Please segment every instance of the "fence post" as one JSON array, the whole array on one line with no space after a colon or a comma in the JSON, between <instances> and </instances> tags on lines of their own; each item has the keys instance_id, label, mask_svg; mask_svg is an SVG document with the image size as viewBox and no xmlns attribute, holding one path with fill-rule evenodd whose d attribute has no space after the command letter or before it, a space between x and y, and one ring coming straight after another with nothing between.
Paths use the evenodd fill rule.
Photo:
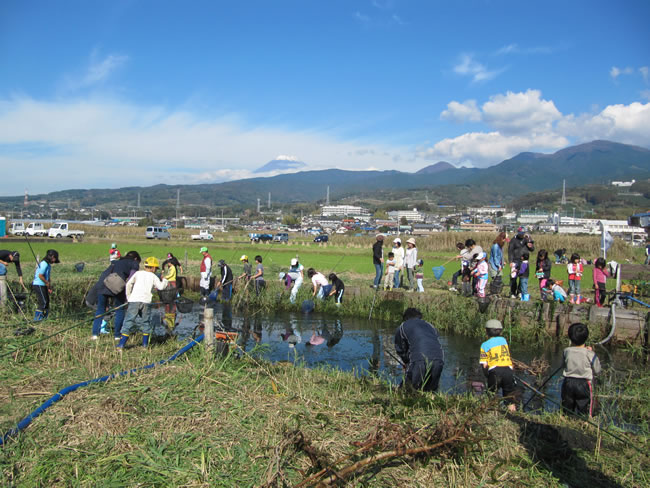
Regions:
<instances>
[{"instance_id":1,"label":"fence post","mask_svg":"<svg viewBox=\"0 0 650 488\"><path fill-rule=\"evenodd\" d=\"M185 250L185 255L184 266L187 271L188 263L188 252L189 251Z\"/></svg>"},{"instance_id":2,"label":"fence post","mask_svg":"<svg viewBox=\"0 0 650 488\"><path fill-rule=\"evenodd\" d=\"M204 312L204 325L205 345L207 349L213 348L214 344L215 337L214 330L214 309L207 305L205 305Z\"/></svg>"}]
</instances>

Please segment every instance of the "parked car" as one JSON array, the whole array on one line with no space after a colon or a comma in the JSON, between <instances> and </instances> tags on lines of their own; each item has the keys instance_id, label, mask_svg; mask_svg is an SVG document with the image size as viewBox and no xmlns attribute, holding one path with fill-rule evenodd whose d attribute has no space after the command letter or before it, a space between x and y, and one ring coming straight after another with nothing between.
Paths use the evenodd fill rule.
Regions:
<instances>
[{"instance_id":1,"label":"parked car","mask_svg":"<svg viewBox=\"0 0 650 488\"><path fill-rule=\"evenodd\" d=\"M82 239L85 233L86 232L78 230L70 230L68 222L64 222L60 223L54 223L47 233L50 238L62 238L64 237L75 238Z\"/></svg>"},{"instance_id":2,"label":"parked car","mask_svg":"<svg viewBox=\"0 0 650 488\"><path fill-rule=\"evenodd\" d=\"M24 223L20 222L12 222L10 226L9 233L13 235L20 236L24 235L25 230L25 226Z\"/></svg>"},{"instance_id":3,"label":"parked car","mask_svg":"<svg viewBox=\"0 0 650 488\"><path fill-rule=\"evenodd\" d=\"M44 228L43 223L29 223L27 227L24 232L26 235L33 236L39 236L44 237L48 235L48 229Z\"/></svg>"},{"instance_id":4,"label":"parked car","mask_svg":"<svg viewBox=\"0 0 650 488\"><path fill-rule=\"evenodd\" d=\"M145 233L145 237L148 239L165 239L170 240L171 236L169 232L166 228L162 227L155 227L147 227Z\"/></svg>"},{"instance_id":5,"label":"parked car","mask_svg":"<svg viewBox=\"0 0 650 488\"><path fill-rule=\"evenodd\" d=\"M201 230L199 234L194 234L191 236L192 240L213 240L214 238L212 234L207 230Z\"/></svg>"},{"instance_id":6,"label":"parked car","mask_svg":"<svg viewBox=\"0 0 650 488\"><path fill-rule=\"evenodd\" d=\"M329 238L330 237L326 234L323 234L319 235L314 238L314 242L328 242Z\"/></svg>"},{"instance_id":7,"label":"parked car","mask_svg":"<svg viewBox=\"0 0 650 488\"><path fill-rule=\"evenodd\" d=\"M276 242L287 242L289 241L289 237L288 233L278 233L273 237L273 241Z\"/></svg>"},{"instance_id":8,"label":"parked car","mask_svg":"<svg viewBox=\"0 0 650 488\"><path fill-rule=\"evenodd\" d=\"M248 235L252 243L253 242L267 242L273 240L273 235L271 234L266 234L252 233Z\"/></svg>"}]
</instances>

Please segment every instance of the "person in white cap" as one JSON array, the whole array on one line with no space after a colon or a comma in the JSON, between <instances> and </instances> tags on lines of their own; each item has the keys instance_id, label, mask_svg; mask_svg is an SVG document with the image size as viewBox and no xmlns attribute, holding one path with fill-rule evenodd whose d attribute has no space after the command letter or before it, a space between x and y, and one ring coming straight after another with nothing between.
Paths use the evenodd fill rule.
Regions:
<instances>
[{"instance_id":1,"label":"person in white cap","mask_svg":"<svg viewBox=\"0 0 650 488\"><path fill-rule=\"evenodd\" d=\"M199 284L201 296L206 298L210 293L210 284L212 260L207 247L202 247L199 252L203 255L203 259L200 266L200 280Z\"/></svg>"},{"instance_id":2,"label":"person in white cap","mask_svg":"<svg viewBox=\"0 0 650 488\"><path fill-rule=\"evenodd\" d=\"M396 289L400 287L400 273L404 266L405 251L402 246L401 239L398 237L393 240L393 250L395 261L394 287Z\"/></svg>"},{"instance_id":3,"label":"person in white cap","mask_svg":"<svg viewBox=\"0 0 650 488\"><path fill-rule=\"evenodd\" d=\"M405 255L404 267L406 268L407 277L409 282L409 286L408 291L414 291L416 287L415 276L415 269L417 265L418 260L416 243L415 239L411 237L407 241L407 247Z\"/></svg>"},{"instance_id":4,"label":"person in white cap","mask_svg":"<svg viewBox=\"0 0 650 488\"><path fill-rule=\"evenodd\" d=\"M291 265L289 273L291 277L294 281L290 296L290 302L293 304L296 300L297 294L304 280L304 266L300 264L298 258L291 258Z\"/></svg>"}]
</instances>

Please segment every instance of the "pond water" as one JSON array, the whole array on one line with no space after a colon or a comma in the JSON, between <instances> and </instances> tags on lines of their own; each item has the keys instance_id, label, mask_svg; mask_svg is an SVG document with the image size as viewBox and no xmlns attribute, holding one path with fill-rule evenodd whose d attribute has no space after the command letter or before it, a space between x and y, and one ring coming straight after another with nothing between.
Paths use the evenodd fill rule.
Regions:
<instances>
[{"instance_id":1,"label":"pond water","mask_svg":"<svg viewBox=\"0 0 650 488\"><path fill-rule=\"evenodd\" d=\"M215 318L221 325L215 324L215 329L235 330L239 333L238 344L243 350L273 362L286 361L309 367L332 367L351 372L358 376L373 374L395 384L401 383L402 369L397 360L394 348L394 335L397 323L346 317L340 318L313 313L308 314L286 313L269 316L253 313L246 317L234 314L229 305L215 304ZM440 333L440 339L445 355L445 363L440 382L440 392L461 393L468 391L477 391L485 378L478 363L480 345L483 339ZM515 359L530 364L535 359L544 359L549 365L549 374L557 369L562 361L562 345L554 344L543 349L511 344L511 353ZM197 325L202 322L203 306L195 305L191 313L178 313L174 333L180 341L197 334ZM560 399L561 372L545 386L545 394L557 403ZM620 365L620 354L616 360L605 349L596 350L604 366L615 362ZM556 410L557 406L552 402L535 399L529 407ZM537 378L518 369L515 375L534 386ZM534 395L522 386L524 402ZM158 326L155 333L164 334L164 327Z\"/></svg>"}]
</instances>

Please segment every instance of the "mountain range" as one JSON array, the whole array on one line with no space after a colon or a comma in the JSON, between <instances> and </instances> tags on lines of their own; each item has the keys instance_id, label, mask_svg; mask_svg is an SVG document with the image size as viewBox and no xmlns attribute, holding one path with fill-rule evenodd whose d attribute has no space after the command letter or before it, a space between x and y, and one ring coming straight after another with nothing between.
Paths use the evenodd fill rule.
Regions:
<instances>
[{"instance_id":1,"label":"mountain range","mask_svg":"<svg viewBox=\"0 0 650 488\"><path fill-rule=\"evenodd\" d=\"M443 189L445 195L469 195L474 190L482 195L489 195L492 202L501 203L530 192L561 188L564 179L568 188L594 183L606 183L614 180L645 179L650 177L650 150L641 147L606 141L598 140L562 149L552 154L524 152L488 168L457 168L447 162L440 162L426 167L415 173L395 171L348 171L333 169L314 171L305 171L212 184L190 185L156 185L152 187L132 187L116 189L68 190L30 196L31 200L64 201L70 199L81 206L113 204L134 204L140 194L143 206L173 206L176 201L176 191L180 188L182 204L238 206L254 207L258 197L265 201L269 191L274 201L279 203L314 202L324 199L328 185L332 200L387 191L426 190ZM280 168L270 163L305 165L299 161L278 158L266 164L265 172ZM22 196L0 198L0 204L20 204Z\"/></svg>"}]
</instances>

